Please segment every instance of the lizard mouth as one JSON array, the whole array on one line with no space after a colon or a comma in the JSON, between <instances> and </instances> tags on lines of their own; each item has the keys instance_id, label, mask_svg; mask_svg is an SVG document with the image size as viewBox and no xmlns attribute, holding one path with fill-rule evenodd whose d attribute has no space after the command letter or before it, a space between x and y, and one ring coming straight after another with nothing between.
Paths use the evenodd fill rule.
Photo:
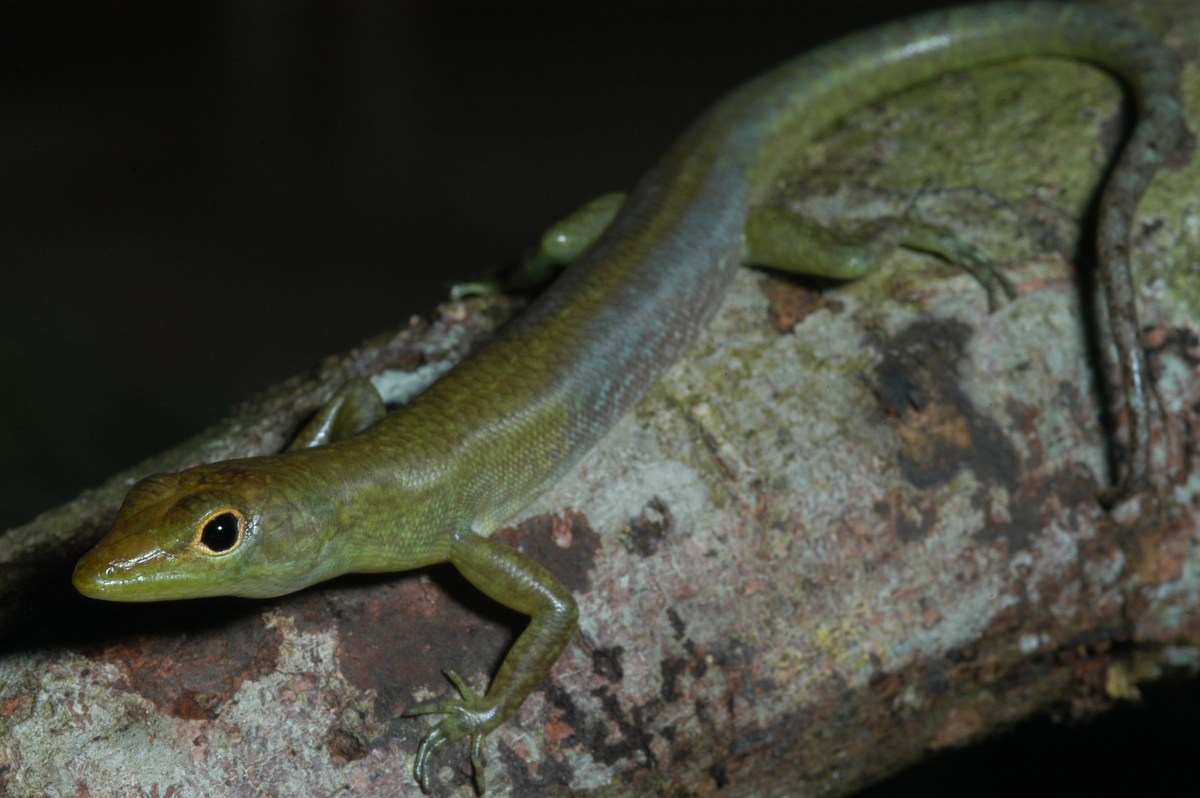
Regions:
<instances>
[{"instance_id":1,"label":"lizard mouth","mask_svg":"<svg viewBox=\"0 0 1200 798\"><path fill-rule=\"evenodd\" d=\"M114 540L111 533L78 561L72 576L73 583L79 592L91 598L118 601L146 601L164 598L157 589L161 580L157 579L157 571L151 563L166 556L158 546L152 534L146 533L124 535Z\"/></svg>"}]
</instances>

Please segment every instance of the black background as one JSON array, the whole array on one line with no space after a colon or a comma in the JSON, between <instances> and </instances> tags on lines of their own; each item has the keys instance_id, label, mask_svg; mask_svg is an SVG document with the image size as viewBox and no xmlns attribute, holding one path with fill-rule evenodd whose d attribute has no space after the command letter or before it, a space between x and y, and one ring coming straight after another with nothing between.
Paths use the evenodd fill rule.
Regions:
<instances>
[{"instance_id":1,"label":"black background","mask_svg":"<svg viewBox=\"0 0 1200 798\"><path fill-rule=\"evenodd\" d=\"M217 421L233 403L440 302L447 285L520 253L546 225L600 192L628 188L691 120L725 91L781 60L844 33L942 3L868 0L560 2L401 2L8 3L0 11L0 530L17 524ZM1164 789L1195 748L1200 692L1195 684L1154 691L1146 708L1124 707L1076 731L1039 719L988 745L943 757L865 793L873 798L913 794L1054 795Z\"/></svg>"}]
</instances>

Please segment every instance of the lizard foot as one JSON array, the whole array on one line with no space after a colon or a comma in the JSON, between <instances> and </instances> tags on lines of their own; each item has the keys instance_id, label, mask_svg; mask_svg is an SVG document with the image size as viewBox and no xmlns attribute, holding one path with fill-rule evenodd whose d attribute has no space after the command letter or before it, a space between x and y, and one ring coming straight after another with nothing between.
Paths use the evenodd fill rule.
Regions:
<instances>
[{"instance_id":1,"label":"lizard foot","mask_svg":"<svg viewBox=\"0 0 1200 798\"><path fill-rule=\"evenodd\" d=\"M938 225L910 221L905 232L904 246L937 255L967 271L980 283L986 292L989 312L994 312L999 305L997 293L1002 291L1009 302L1018 298L1015 287L993 262L974 246L958 238L948 229Z\"/></svg>"},{"instance_id":2,"label":"lizard foot","mask_svg":"<svg viewBox=\"0 0 1200 798\"><path fill-rule=\"evenodd\" d=\"M503 293L503 288L499 280L492 278L485 278L480 280L453 284L450 288L450 294L452 301L460 301L473 297L490 297Z\"/></svg>"},{"instance_id":3,"label":"lizard foot","mask_svg":"<svg viewBox=\"0 0 1200 798\"><path fill-rule=\"evenodd\" d=\"M485 788L485 777L482 765L482 746L487 734L499 725L497 708L490 705L486 698L475 693L454 671L444 670L445 674L461 695L462 699L439 702L415 708L402 714L406 717L429 714L447 714L448 716L427 733L420 744L416 756L415 775L423 791L429 792L429 764L431 756L445 746L465 736L471 736L470 759L478 792L483 795Z\"/></svg>"}]
</instances>

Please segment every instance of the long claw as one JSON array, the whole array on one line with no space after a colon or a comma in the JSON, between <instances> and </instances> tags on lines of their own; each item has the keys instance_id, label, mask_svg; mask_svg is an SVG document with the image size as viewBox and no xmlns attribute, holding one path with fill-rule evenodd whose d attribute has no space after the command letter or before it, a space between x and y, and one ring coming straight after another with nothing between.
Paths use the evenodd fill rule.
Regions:
<instances>
[{"instance_id":1,"label":"long claw","mask_svg":"<svg viewBox=\"0 0 1200 798\"><path fill-rule=\"evenodd\" d=\"M448 713L455 707L459 705L459 701L448 701L414 707L402 713L402 717L409 717L429 714Z\"/></svg>"},{"instance_id":2,"label":"long claw","mask_svg":"<svg viewBox=\"0 0 1200 798\"><path fill-rule=\"evenodd\" d=\"M936 255L960 267L972 275L986 291L989 312L995 311L998 306L998 287L1010 301L1017 298L1015 287L995 265L973 245L958 238L948 229L941 226L927 223L908 217L901 241L904 246Z\"/></svg>"},{"instance_id":3,"label":"long claw","mask_svg":"<svg viewBox=\"0 0 1200 798\"><path fill-rule=\"evenodd\" d=\"M452 683L466 701L473 701L479 699L476 695L462 678L453 670L446 669L442 672Z\"/></svg>"},{"instance_id":4,"label":"long claw","mask_svg":"<svg viewBox=\"0 0 1200 798\"><path fill-rule=\"evenodd\" d=\"M471 737L470 756L476 787L481 795L485 789L485 780L482 759L482 746L488 732L494 727L495 723L481 725L480 719L489 715L486 706L481 707L485 700L476 694L458 674L447 669L444 674L461 695L461 699L443 701L406 710L402 716L414 716L430 714L445 714L450 716L429 730L419 745L415 758L414 773L423 791L428 792L430 781L430 761L434 754L445 746L463 737Z\"/></svg>"},{"instance_id":5,"label":"long claw","mask_svg":"<svg viewBox=\"0 0 1200 798\"><path fill-rule=\"evenodd\" d=\"M433 755L452 740L444 734L442 729L439 725L429 732L422 741L418 749L414 770L423 790L429 792L429 764Z\"/></svg>"},{"instance_id":6,"label":"long claw","mask_svg":"<svg viewBox=\"0 0 1200 798\"><path fill-rule=\"evenodd\" d=\"M481 796L485 791L485 773L482 763L482 747L484 738L484 734L475 734L472 738L470 758L475 778L477 790Z\"/></svg>"}]
</instances>

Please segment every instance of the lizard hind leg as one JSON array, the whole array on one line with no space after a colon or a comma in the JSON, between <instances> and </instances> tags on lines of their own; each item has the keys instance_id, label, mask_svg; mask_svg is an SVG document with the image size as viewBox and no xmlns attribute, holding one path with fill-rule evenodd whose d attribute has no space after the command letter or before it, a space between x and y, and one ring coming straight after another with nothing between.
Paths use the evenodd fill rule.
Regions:
<instances>
[{"instance_id":1,"label":"lizard hind leg","mask_svg":"<svg viewBox=\"0 0 1200 798\"><path fill-rule=\"evenodd\" d=\"M783 208L758 205L749 211L744 232L743 262L750 265L767 266L806 275L844 280L858 279L866 274L900 246L936 255L964 269L978 280L987 293L989 310L994 310L998 304L997 293L1002 291L1010 300L1016 297L1015 289L991 261L972 245L962 240L947 228L908 216L882 217L865 223L834 229Z\"/></svg>"}]
</instances>

